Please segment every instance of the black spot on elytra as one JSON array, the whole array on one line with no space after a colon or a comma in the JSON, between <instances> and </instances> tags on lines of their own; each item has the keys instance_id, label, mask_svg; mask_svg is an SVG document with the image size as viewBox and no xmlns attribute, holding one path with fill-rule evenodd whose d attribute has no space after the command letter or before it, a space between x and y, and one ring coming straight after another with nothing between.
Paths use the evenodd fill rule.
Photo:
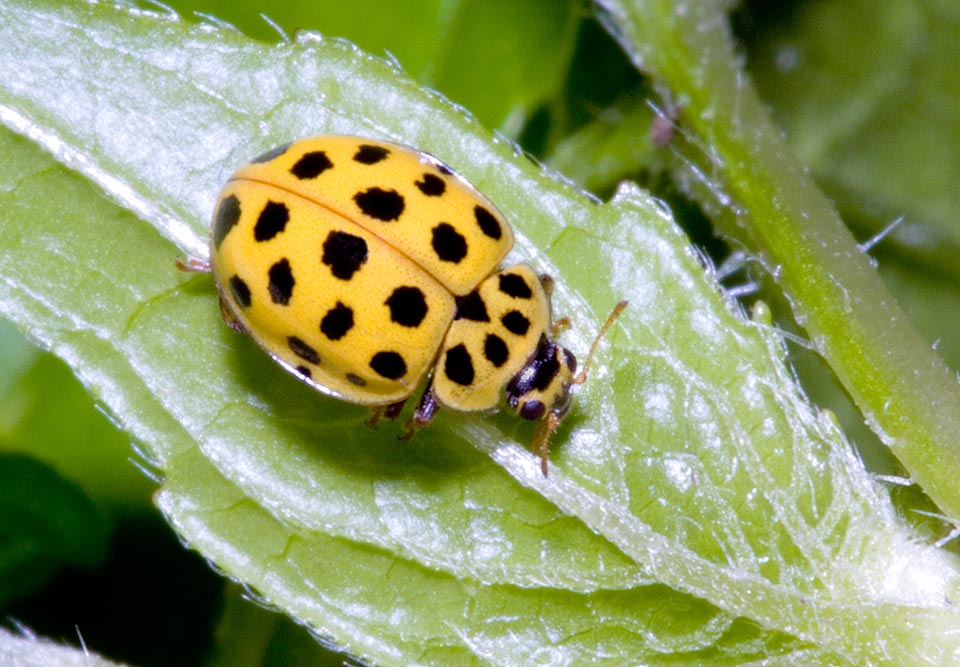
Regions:
<instances>
[{"instance_id":1,"label":"black spot on elytra","mask_svg":"<svg viewBox=\"0 0 960 667\"><path fill-rule=\"evenodd\" d=\"M297 366L295 370L302 376L308 379L312 378L312 371L308 367L300 365L302 366Z\"/></svg>"},{"instance_id":2,"label":"black spot on elytra","mask_svg":"<svg viewBox=\"0 0 960 667\"><path fill-rule=\"evenodd\" d=\"M280 202L268 201L261 211L254 229L254 237L257 242L264 242L273 239L276 235L284 231L286 225L289 220L289 209L284 203Z\"/></svg>"},{"instance_id":3,"label":"black spot on elytra","mask_svg":"<svg viewBox=\"0 0 960 667\"><path fill-rule=\"evenodd\" d=\"M442 222L433 228L432 233L432 246L438 257L443 261L454 263L458 263L467 255L467 245L466 240L451 224Z\"/></svg>"},{"instance_id":4,"label":"black spot on elytra","mask_svg":"<svg viewBox=\"0 0 960 667\"><path fill-rule=\"evenodd\" d=\"M369 365L376 373L385 378L395 380L403 376L406 372L406 365L404 359L399 353L391 351L379 351L371 359Z\"/></svg>"},{"instance_id":5,"label":"black spot on elytra","mask_svg":"<svg viewBox=\"0 0 960 667\"><path fill-rule=\"evenodd\" d=\"M361 145L353 157L354 161L361 164L370 165L376 164L386 158L390 153L389 149L381 146L371 145Z\"/></svg>"},{"instance_id":6,"label":"black spot on elytra","mask_svg":"<svg viewBox=\"0 0 960 667\"><path fill-rule=\"evenodd\" d=\"M367 385L366 380L359 376L353 373L347 373L346 378L349 382L357 386L363 387Z\"/></svg>"},{"instance_id":7,"label":"black spot on elytra","mask_svg":"<svg viewBox=\"0 0 960 667\"><path fill-rule=\"evenodd\" d=\"M499 240L502 235L502 229L500 224L496 217L488 210L480 206L475 206L474 211L476 220L481 230L486 236L495 240Z\"/></svg>"},{"instance_id":8,"label":"black spot on elytra","mask_svg":"<svg viewBox=\"0 0 960 667\"><path fill-rule=\"evenodd\" d=\"M338 340L347 334L354 325L354 314L352 309L344 305L342 302L338 301L335 306L328 311L321 320L320 326L320 330L326 338L332 341Z\"/></svg>"},{"instance_id":9,"label":"black spot on elytra","mask_svg":"<svg viewBox=\"0 0 960 667\"><path fill-rule=\"evenodd\" d=\"M457 310L454 320L462 319L480 322L489 322L490 320L485 304L478 292L472 292L466 296L461 298L457 302Z\"/></svg>"},{"instance_id":10,"label":"black spot on elytra","mask_svg":"<svg viewBox=\"0 0 960 667\"><path fill-rule=\"evenodd\" d=\"M251 292L247 283L236 274L229 279L229 287L236 303L243 308L248 308L251 304Z\"/></svg>"},{"instance_id":11,"label":"black spot on elytra","mask_svg":"<svg viewBox=\"0 0 960 667\"><path fill-rule=\"evenodd\" d=\"M272 301L277 304L282 305L288 305L291 298L295 282L288 259L284 258L272 265L268 272L269 281L268 288Z\"/></svg>"},{"instance_id":12,"label":"black spot on elytra","mask_svg":"<svg viewBox=\"0 0 960 667\"><path fill-rule=\"evenodd\" d=\"M445 356L444 367L444 374L450 381L463 386L468 386L473 382L475 375L472 359L464 344L459 344L448 350Z\"/></svg>"},{"instance_id":13,"label":"black spot on elytra","mask_svg":"<svg viewBox=\"0 0 960 667\"><path fill-rule=\"evenodd\" d=\"M219 205L214 220L214 225L213 236L215 248L219 248L223 240L231 230L239 221L241 214L241 208L239 199L234 195L231 194L222 200Z\"/></svg>"},{"instance_id":14,"label":"black spot on elytra","mask_svg":"<svg viewBox=\"0 0 960 667\"><path fill-rule=\"evenodd\" d=\"M437 161L436 165L435 165L438 171L445 175L454 175L454 171L446 165Z\"/></svg>"},{"instance_id":15,"label":"black spot on elytra","mask_svg":"<svg viewBox=\"0 0 960 667\"><path fill-rule=\"evenodd\" d=\"M390 309L391 319L394 323L407 327L416 327L421 324L428 311L424 293L418 287L402 286L393 290L390 296L386 299L385 304Z\"/></svg>"},{"instance_id":16,"label":"black spot on elytra","mask_svg":"<svg viewBox=\"0 0 960 667\"><path fill-rule=\"evenodd\" d=\"M512 310L501 317L501 322L508 331L519 336L524 336L528 331L531 323L529 319L517 310Z\"/></svg>"},{"instance_id":17,"label":"black spot on elytra","mask_svg":"<svg viewBox=\"0 0 960 667\"><path fill-rule=\"evenodd\" d=\"M442 178L430 173L424 173L421 180L414 182L417 187L425 196L434 197L441 196L445 193L446 187L446 183Z\"/></svg>"},{"instance_id":18,"label":"black spot on elytra","mask_svg":"<svg viewBox=\"0 0 960 667\"><path fill-rule=\"evenodd\" d=\"M287 143L276 147L266 152L251 160L251 163L264 163L269 162L283 154L288 150L291 144Z\"/></svg>"},{"instance_id":19,"label":"black spot on elytra","mask_svg":"<svg viewBox=\"0 0 960 667\"><path fill-rule=\"evenodd\" d=\"M289 336L287 340L288 345L292 352L302 359L315 365L320 364L320 357L317 351L307 343L301 339L295 336Z\"/></svg>"},{"instance_id":20,"label":"black spot on elytra","mask_svg":"<svg viewBox=\"0 0 960 667\"><path fill-rule=\"evenodd\" d=\"M499 277L499 289L502 293L515 298L529 299L533 295L531 288L521 276L516 274L501 274Z\"/></svg>"},{"instance_id":21,"label":"black spot on elytra","mask_svg":"<svg viewBox=\"0 0 960 667\"><path fill-rule=\"evenodd\" d=\"M493 334L488 334L485 340L484 347L484 355L487 360L497 368L501 367L507 360L509 356L509 351L505 342L500 337Z\"/></svg>"},{"instance_id":22,"label":"black spot on elytra","mask_svg":"<svg viewBox=\"0 0 960 667\"><path fill-rule=\"evenodd\" d=\"M304 154L291 168L290 171L295 177L301 180L315 179L325 171L332 168L333 164L324 151L313 151Z\"/></svg>"},{"instance_id":23,"label":"black spot on elytra","mask_svg":"<svg viewBox=\"0 0 960 667\"><path fill-rule=\"evenodd\" d=\"M387 190L377 187L373 187L361 192L357 192L353 198L362 213L372 218L386 222L396 221L403 213L405 209L404 197L395 190Z\"/></svg>"},{"instance_id":24,"label":"black spot on elytra","mask_svg":"<svg viewBox=\"0 0 960 667\"><path fill-rule=\"evenodd\" d=\"M330 267L333 275L342 280L350 280L354 273L358 271L368 258L368 247L366 241L362 238L342 231L332 231L328 235L323 245L322 263Z\"/></svg>"}]
</instances>

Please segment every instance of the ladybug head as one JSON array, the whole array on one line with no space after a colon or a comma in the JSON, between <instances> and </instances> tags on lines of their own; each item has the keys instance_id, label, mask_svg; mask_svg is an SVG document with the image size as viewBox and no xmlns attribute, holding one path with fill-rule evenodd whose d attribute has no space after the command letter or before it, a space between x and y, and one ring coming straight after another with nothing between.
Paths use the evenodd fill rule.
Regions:
<instances>
[{"instance_id":1,"label":"ladybug head","mask_svg":"<svg viewBox=\"0 0 960 667\"><path fill-rule=\"evenodd\" d=\"M577 360L573 353L551 340L545 334L541 337L535 352L520 371L506 386L505 394L508 405L523 419L537 422L537 430L535 438L535 451L540 455L542 475L547 476L548 467L547 458L549 438L572 407L572 386L586 382L587 370L600 340L628 304L623 300L612 311L592 344L582 371L577 375Z\"/></svg>"},{"instance_id":2,"label":"ladybug head","mask_svg":"<svg viewBox=\"0 0 960 667\"><path fill-rule=\"evenodd\" d=\"M536 449L540 455L543 474L547 476L547 447L550 436L572 407L571 385L583 382L575 375L577 364L575 354L542 335L535 352L521 370L504 388L507 402L517 415L524 419L537 422Z\"/></svg>"},{"instance_id":3,"label":"ladybug head","mask_svg":"<svg viewBox=\"0 0 960 667\"><path fill-rule=\"evenodd\" d=\"M507 403L521 418L532 421L539 421L547 418L549 414L555 414L558 422L568 413L572 403L570 388L576 371L577 362L573 353L550 340L546 336L542 336L535 352L525 366L508 384L505 390Z\"/></svg>"}]
</instances>

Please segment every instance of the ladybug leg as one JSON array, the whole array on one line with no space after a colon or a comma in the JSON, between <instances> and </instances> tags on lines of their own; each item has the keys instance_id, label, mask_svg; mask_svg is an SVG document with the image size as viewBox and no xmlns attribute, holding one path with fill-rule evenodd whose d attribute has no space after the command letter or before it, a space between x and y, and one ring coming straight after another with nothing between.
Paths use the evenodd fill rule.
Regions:
<instances>
[{"instance_id":1,"label":"ladybug leg","mask_svg":"<svg viewBox=\"0 0 960 667\"><path fill-rule=\"evenodd\" d=\"M539 274L539 279L542 286L547 297L551 297L553 293L555 282L553 278L548 274Z\"/></svg>"},{"instance_id":2,"label":"ladybug leg","mask_svg":"<svg viewBox=\"0 0 960 667\"><path fill-rule=\"evenodd\" d=\"M553 322L551 327L552 335L555 337L567 330L571 325L571 320L567 317L563 317Z\"/></svg>"},{"instance_id":3,"label":"ladybug leg","mask_svg":"<svg viewBox=\"0 0 960 667\"><path fill-rule=\"evenodd\" d=\"M561 416L555 411L551 411L545 418L537 423L534 438L534 453L539 455L541 460L541 472L544 477L548 477L548 448L550 438L557 428L561 420Z\"/></svg>"},{"instance_id":4,"label":"ladybug leg","mask_svg":"<svg viewBox=\"0 0 960 667\"><path fill-rule=\"evenodd\" d=\"M185 272L207 273L211 271L210 261L196 257L188 257L184 259L176 259L175 264L178 270Z\"/></svg>"},{"instance_id":5,"label":"ladybug leg","mask_svg":"<svg viewBox=\"0 0 960 667\"><path fill-rule=\"evenodd\" d=\"M571 324L569 318L565 317L553 322L551 328L552 335L555 337L570 328ZM544 291L548 298L552 296L554 290L555 282L553 278L548 274L540 274L539 279Z\"/></svg>"},{"instance_id":6,"label":"ladybug leg","mask_svg":"<svg viewBox=\"0 0 960 667\"><path fill-rule=\"evenodd\" d=\"M368 427L375 428L381 419L386 419L393 420L397 418L405 405L406 399L395 403L379 406L371 407L371 415L366 423Z\"/></svg>"},{"instance_id":7,"label":"ladybug leg","mask_svg":"<svg viewBox=\"0 0 960 667\"><path fill-rule=\"evenodd\" d=\"M203 273L211 271L211 266L208 260L195 257L188 257L182 260L178 258L175 262L177 269L183 272L194 273ZM247 330L234 315L230 310L222 296L219 300L219 304L221 316L227 326L241 334L248 334Z\"/></svg>"},{"instance_id":8,"label":"ladybug leg","mask_svg":"<svg viewBox=\"0 0 960 667\"><path fill-rule=\"evenodd\" d=\"M227 326L228 326L235 331L242 334L247 334L247 330L231 311L224 300L221 298L219 302L221 316Z\"/></svg>"},{"instance_id":9,"label":"ladybug leg","mask_svg":"<svg viewBox=\"0 0 960 667\"><path fill-rule=\"evenodd\" d=\"M411 439L417 431L430 423L439 409L439 405L432 391L432 386L429 386L424 392L413 414L403 428L403 432L399 438L403 441L407 441Z\"/></svg>"}]
</instances>

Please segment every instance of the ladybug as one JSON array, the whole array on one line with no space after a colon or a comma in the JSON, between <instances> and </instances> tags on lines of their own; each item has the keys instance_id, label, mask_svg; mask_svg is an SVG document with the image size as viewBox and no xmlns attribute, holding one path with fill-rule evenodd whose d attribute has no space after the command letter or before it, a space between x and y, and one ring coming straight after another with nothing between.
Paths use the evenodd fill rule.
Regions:
<instances>
[{"instance_id":1,"label":"ladybug","mask_svg":"<svg viewBox=\"0 0 960 667\"><path fill-rule=\"evenodd\" d=\"M300 140L268 151L233 173L218 198L212 223L209 264L219 292L222 315L229 326L252 337L277 363L323 394L372 407L371 426L381 418L397 418L410 395L427 383L402 435L405 439L430 422L440 406L467 412L493 412L503 400L520 418L538 422L535 446L546 476L548 439L571 407L571 386L585 381L585 370L578 375L575 355L552 340L560 327L552 322L550 294L552 281L525 264L497 268L514 244L513 231L495 207L467 181L429 154L389 142L351 136L322 136ZM625 301L611 314L597 341L625 307Z\"/></svg>"}]
</instances>

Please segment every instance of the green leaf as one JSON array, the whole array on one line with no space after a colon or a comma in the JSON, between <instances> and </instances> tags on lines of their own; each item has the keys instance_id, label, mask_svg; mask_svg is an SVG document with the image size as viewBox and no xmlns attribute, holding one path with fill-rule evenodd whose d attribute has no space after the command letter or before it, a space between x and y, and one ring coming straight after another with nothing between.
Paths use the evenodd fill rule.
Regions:
<instances>
[{"instance_id":1,"label":"green leaf","mask_svg":"<svg viewBox=\"0 0 960 667\"><path fill-rule=\"evenodd\" d=\"M237 584L227 585L222 616L215 633L216 648L205 655L204 664L210 667L259 667L264 664L273 667L295 667L306 664L317 667L342 667L347 664L342 653L332 651L288 617L249 602L249 592Z\"/></svg>"},{"instance_id":2,"label":"green leaf","mask_svg":"<svg viewBox=\"0 0 960 667\"><path fill-rule=\"evenodd\" d=\"M421 0L387 3L377 0L296 0L279 4L248 2L222 3L215 0L179 0L170 4L179 11L200 12L234 24L249 34L274 41L278 35L267 19L291 35L304 28L319 27L328 36L347 39L374 55L394 57L420 84L443 90L452 101L463 106L488 127L505 127L515 131L562 87L567 64L573 49L576 28L582 12L579 3L550 0L460 0L456 2Z\"/></svg>"},{"instance_id":3,"label":"green leaf","mask_svg":"<svg viewBox=\"0 0 960 667\"><path fill-rule=\"evenodd\" d=\"M122 667L121 663L109 661L89 651L69 647L27 635L20 636L0 627L0 664L10 667Z\"/></svg>"},{"instance_id":4,"label":"green leaf","mask_svg":"<svg viewBox=\"0 0 960 667\"><path fill-rule=\"evenodd\" d=\"M382 665L545 664L852 665L889 660L906 665L955 654L957 614L943 603L956 588L956 565L940 552L921 545L850 450L831 418L812 409L798 392L768 321L751 322L721 296L665 210L634 186L624 185L610 203L599 204L528 161L437 95L420 88L392 66L338 42L303 33L293 43L267 46L215 27L186 24L169 16L97 3L2 2L0 6L0 120L27 138L0 135L4 222L0 227L0 271L8 291L0 310L65 360L124 428L139 440L164 478L156 501L185 540L264 599L351 652ZM446 413L408 445L395 442L396 427L363 428L364 410L314 394L221 323L211 278L177 272L174 258L205 253L208 218L223 177L245 160L291 138L326 132L374 135L423 148L450 164L494 200L520 232L516 255L557 276L556 310L573 321L563 343L582 355L605 314L624 296L632 303L601 347L591 377L553 442L551 474L545 479L528 447L532 430L509 419Z\"/></svg>"},{"instance_id":5,"label":"green leaf","mask_svg":"<svg viewBox=\"0 0 960 667\"><path fill-rule=\"evenodd\" d=\"M8 323L0 322L0 433L7 433L15 427L21 416L26 401L18 400L17 385L35 362L38 355L36 348L28 342L17 329Z\"/></svg>"},{"instance_id":6,"label":"green leaf","mask_svg":"<svg viewBox=\"0 0 960 667\"><path fill-rule=\"evenodd\" d=\"M445 26L466 2L445 5L441 0L407 0L402 3L386 3L379 0L354 0L347 2L332 0L292 0L282 3L272 3L254 0L242 0L226 3L215 0L177 0L166 4L190 20L215 20L229 23L252 37L270 42L278 41L278 28L289 36L302 29L318 28L331 37L344 37L370 53L383 56L388 52L398 59L413 76L420 77L429 69L438 44L442 44Z\"/></svg>"}]
</instances>

